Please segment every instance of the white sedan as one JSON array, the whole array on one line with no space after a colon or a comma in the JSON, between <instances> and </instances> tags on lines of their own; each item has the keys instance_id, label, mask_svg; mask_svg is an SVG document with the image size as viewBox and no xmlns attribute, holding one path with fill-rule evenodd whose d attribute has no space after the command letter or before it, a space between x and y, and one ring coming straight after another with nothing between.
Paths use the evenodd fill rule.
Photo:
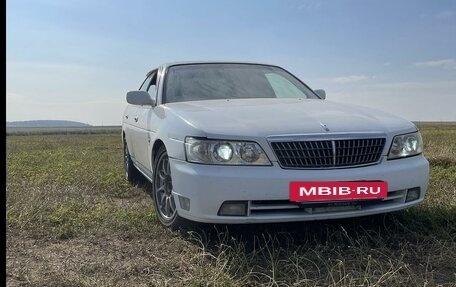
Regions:
<instances>
[{"instance_id":1,"label":"white sedan","mask_svg":"<svg viewBox=\"0 0 456 287\"><path fill-rule=\"evenodd\" d=\"M302 221L363 216L405 209L423 201L428 184L429 164L422 154L423 142L417 127L411 122L387 113L364 107L327 101L324 90L313 90L293 75L278 66L246 63L212 62L186 62L163 65L149 72L138 90L128 92L126 97L129 104L124 111L122 131L125 173L128 180L133 181L139 172L152 182L154 203L159 221L165 226L176 228L191 221L213 223L256 223Z\"/></svg>"}]
</instances>

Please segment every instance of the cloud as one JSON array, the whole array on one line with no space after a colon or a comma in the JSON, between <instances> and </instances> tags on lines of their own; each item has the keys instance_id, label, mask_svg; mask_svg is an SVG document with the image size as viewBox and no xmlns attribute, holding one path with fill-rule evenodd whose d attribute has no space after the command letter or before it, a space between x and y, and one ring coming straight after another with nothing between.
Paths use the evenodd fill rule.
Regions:
<instances>
[{"instance_id":1,"label":"cloud","mask_svg":"<svg viewBox=\"0 0 456 287\"><path fill-rule=\"evenodd\" d=\"M7 107L7 120L59 119L74 120L97 125L102 124L117 124L121 122L122 111L126 104L125 99L125 93L130 89L137 88L139 79L143 78L143 73L126 69L118 70L108 69L104 67L69 63L24 62L7 61L7 89L6 93Z\"/></svg>"},{"instance_id":2,"label":"cloud","mask_svg":"<svg viewBox=\"0 0 456 287\"><path fill-rule=\"evenodd\" d=\"M302 10L316 10L320 8L321 6L321 2L319 1L305 0L307 1L303 1L295 7L297 8L295 9Z\"/></svg>"},{"instance_id":3,"label":"cloud","mask_svg":"<svg viewBox=\"0 0 456 287\"><path fill-rule=\"evenodd\" d=\"M25 102L29 100L30 99L26 96L25 95L13 92L7 91L7 101L10 102L12 101L17 102Z\"/></svg>"},{"instance_id":4,"label":"cloud","mask_svg":"<svg viewBox=\"0 0 456 287\"><path fill-rule=\"evenodd\" d=\"M332 78L331 81L335 83L342 84L348 84L363 81L370 79L371 77L363 75L351 75L349 76L345 76Z\"/></svg>"},{"instance_id":5,"label":"cloud","mask_svg":"<svg viewBox=\"0 0 456 287\"><path fill-rule=\"evenodd\" d=\"M433 67L449 69L456 69L456 60L454 59L443 59L441 60L434 60L422 62L418 62L414 64L417 67Z\"/></svg>"},{"instance_id":6,"label":"cloud","mask_svg":"<svg viewBox=\"0 0 456 287\"><path fill-rule=\"evenodd\" d=\"M327 100L333 101L356 104L382 110L402 117L410 120L421 121L456 121L456 113L454 109L456 105L456 80L448 80L446 81L421 81L399 82L373 83L362 83L354 85L317 85L324 87L327 93Z\"/></svg>"},{"instance_id":7,"label":"cloud","mask_svg":"<svg viewBox=\"0 0 456 287\"><path fill-rule=\"evenodd\" d=\"M444 11L443 11L437 14L437 18L444 19L446 19L456 16L456 12L451 10L446 10Z\"/></svg>"}]
</instances>

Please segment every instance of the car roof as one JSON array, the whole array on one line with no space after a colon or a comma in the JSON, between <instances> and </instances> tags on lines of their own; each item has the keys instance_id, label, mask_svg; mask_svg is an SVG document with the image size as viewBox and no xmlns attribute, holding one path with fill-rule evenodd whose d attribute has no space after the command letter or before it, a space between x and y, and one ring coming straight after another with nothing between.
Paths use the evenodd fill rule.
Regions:
<instances>
[{"instance_id":1,"label":"car roof","mask_svg":"<svg viewBox=\"0 0 456 287\"><path fill-rule=\"evenodd\" d=\"M165 63L159 66L165 69L166 69L172 66L181 65L202 64L241 64L258 65L273 66L277 66L265 63L250 62L240 61L178 61L176 62L171 62ZM154 72L159 68L154 68L147 73L147 77L148 76L153 72Z\"/></svg>"}]
</instances>

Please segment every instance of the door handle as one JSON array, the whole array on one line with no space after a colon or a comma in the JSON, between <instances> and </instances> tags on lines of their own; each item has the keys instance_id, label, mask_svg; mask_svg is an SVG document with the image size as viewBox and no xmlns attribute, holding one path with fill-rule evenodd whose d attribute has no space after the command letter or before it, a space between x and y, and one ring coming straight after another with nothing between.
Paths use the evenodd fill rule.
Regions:
<instances>
[{"instance_id":1,"label":"door handle","mask_svg":"<svg viewBox=\"0 0 456 287\"><path fill-rule=\"evenodd\" d=\"M125 115L125 118L128 119L130 117L127 115Z\"/></svg>"},{"instance_id":2,"label":"door handle","mask_svg":"<svg viewBox=\"0 0 456 287\"><path fill-rule=\"evenodd\" d=\"M139 117L137 116L134 118L135 122L138 122Z\"/></svg>"}]
</instances>

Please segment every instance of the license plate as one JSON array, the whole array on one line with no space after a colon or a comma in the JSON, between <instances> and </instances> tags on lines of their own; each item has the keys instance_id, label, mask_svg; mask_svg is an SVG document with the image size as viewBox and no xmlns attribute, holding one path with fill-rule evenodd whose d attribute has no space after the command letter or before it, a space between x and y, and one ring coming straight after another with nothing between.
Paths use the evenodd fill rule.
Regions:
<instances>
[{"instance_id":1,"label":"license plate","mask_svg":"<svg viewBox=\"0 0 456 287\"><path fill-rule=\"evenodd\" d=\"M366 200L383 199L387 197L388 188L387 186L387 182L379 181L320 181L316 182L304 181L296 181L294 182L290 182L289 191L290 201L298 202L319 201L317 202L326 201L337 201Z\"/></svg>"}]
</instances>

